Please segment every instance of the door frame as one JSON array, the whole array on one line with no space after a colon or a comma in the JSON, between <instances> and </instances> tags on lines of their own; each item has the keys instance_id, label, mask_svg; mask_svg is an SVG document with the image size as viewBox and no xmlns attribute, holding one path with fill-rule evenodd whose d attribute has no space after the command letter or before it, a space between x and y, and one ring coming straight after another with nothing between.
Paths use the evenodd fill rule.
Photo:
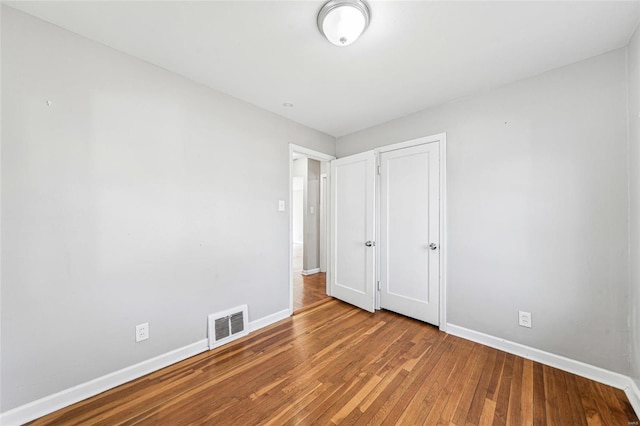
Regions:
<instances>
[{"instance_id":1,"label":"door frame","mask_svg":"<svg viewBox=\"0 0 640 426\"><path fill-rule=\"evenodd\" d=\"M446 211L446 197L447 193L446 178L446 132L419 138L384 146L375 149L378 154L382 153L416 146L430 143L439 142L439 216L440 221L439 226L439 246L440 251L439 262L439 330L446 332L446 299L446 277L447 256L448 248L447 240ZM380 197L380 175L376 174L376 212L375 217L379 219L380 207L379 203ZM376 253L376 282L379 282L380 274L380 254L378 250ZM380 290L376 288L376 309L380 309ZM380 235L380 221L376 220L376 235Z\"/></svg>"},{"instance_id":2,"label":"door frame","mask_svg":"<svg viewBox=\"0 0 640 426\"><path fill-rule=\"evenodd\" d=\"M289 143L289 226L289 244L288 249L289 257L288 261L289 273L289 315L292 315L294 311L294 302L293 294L294 290L293 283L293 253L292 249L293 243L293 211L292 207L293 197L293 167L294 153L299 154L305 157L319 161L322 163L329 163L337 157L330 155L291 143ZM325 251L324 255L326 268L326 287L327 295L330 295L330 289L329 285L331 276L330 262L327 261L328 251L330 234L325 227L325 234L323 239ZM330 167L325 167L326 171L326 181L327 201L322 208L322 212L317 212L328 219L330 210Z\"/></svg>"}]
</instances>

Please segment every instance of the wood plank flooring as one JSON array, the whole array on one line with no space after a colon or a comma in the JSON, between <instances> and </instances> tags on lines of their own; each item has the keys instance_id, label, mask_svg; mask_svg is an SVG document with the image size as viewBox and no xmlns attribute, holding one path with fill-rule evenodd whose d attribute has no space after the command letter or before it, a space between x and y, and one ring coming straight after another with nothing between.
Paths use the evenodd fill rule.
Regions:
<instances>
[{"instance_id":1,"label":"wood plank flooring","mask_svg":"<svg viewBox=\"0 0 640 426\"><path fill-rule=\"evenodd\" d=\"M329 299L326 293L326 273L318 273L306 276L301 274L303 267L303 244L293 244L293 260L292 264L293 268L293 294L294 312L313 306Z\"/></svg>"},{"instance_id":2,"label":"wood plank flooring","mask_svg":"<svg viewBox=\"0 0 640 426\"><path fill-rule=\"evenodd\" d=\"M314 306L320 302L329 300L330 298L326 293L326 273L316 273L316 274L304 276L302 275L294 275L294 312L297 312L302 309L312 306Z\"/></svg>"},{"instance_id":3,"label":"wood plank flooring","mask_svg":"<svg viewBox=\"0 0 640 426\"><path fill-rule=\"evenodd\" d=\"M173 425L307 425L312 424L467 425L628 425L638 421L623 391L518 357L443 333L436 328L387 311L371 314L335 300L330 300L224 347L191 358L34 421L33 425L114 425L118 424Z\"/></svg>"}]
</instances>

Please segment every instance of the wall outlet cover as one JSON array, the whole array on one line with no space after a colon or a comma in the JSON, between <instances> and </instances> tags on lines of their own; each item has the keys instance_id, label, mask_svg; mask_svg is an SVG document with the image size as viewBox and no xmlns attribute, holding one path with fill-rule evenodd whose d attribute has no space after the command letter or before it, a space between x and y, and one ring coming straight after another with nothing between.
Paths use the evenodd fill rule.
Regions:
<instances>
[{"instance_id":1,"label":"wall outlet cover","mask_svg":"<svg viewBox=\"0 0 640 426\"><path fill-rule=\"evenodd\" d=\"M531 313L523 311L518 311L519 319L519 325L524 327L531 328L532 324L531 317Z\"/></svg>"},{"instance_id":2,"label":"wall outlet cover","mask_svg":"<svg viewBox=\"0 0 640 426\"><path fill-rule=\"evenodd\" d=\"M144 323L136 326L136 342L138 342L149 339L149 323Z\"/></svg>"}]
</instances>

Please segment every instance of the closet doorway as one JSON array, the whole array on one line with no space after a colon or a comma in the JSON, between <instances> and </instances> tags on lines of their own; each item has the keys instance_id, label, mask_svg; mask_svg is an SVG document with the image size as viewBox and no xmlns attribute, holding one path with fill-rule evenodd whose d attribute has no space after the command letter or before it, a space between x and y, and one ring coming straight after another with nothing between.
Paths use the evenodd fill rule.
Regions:
<instances>
[{"instance_id":1,"label":"closet doorway","mask_svg":"<svg viewBox=\"0 0 640 426\"><path fill-rule=\"evenodd\" d=\"M337 159L331 163L332 186L331 211L331 264L330 291L332 296L370 312L380 309L386 309L444 328L446 324L445 299L445 251L441 249L445 242L446 170L446 137L445 133L386 146Z\"/></svg>"}]
</instances>

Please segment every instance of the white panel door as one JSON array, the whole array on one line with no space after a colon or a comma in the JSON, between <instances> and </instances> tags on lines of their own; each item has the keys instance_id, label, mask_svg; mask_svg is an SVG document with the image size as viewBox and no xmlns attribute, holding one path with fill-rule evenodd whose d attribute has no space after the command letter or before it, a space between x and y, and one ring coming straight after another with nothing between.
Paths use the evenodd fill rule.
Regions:
<instances>
[{"instance_id":1,"label":"white panel door","mask_svg":"<svg viewBox=\"0 0 640 426\"><path fill-rule=\"evenodd\" d=\"M439 326L439 143L435 142L382 153L380 157L380 234L379 238L380 260L380 307Z\"/></svg>"},{"instance_id":2,"label":"white panel door","mask_svg":"<svg viewBox=\"0 0 640 426\"><path fill-rule=\"evenodd\" d=\"M374 312L375 288L375 246L374 239L375 175L376 157L374 151L359 154L331 161L331 184L332 188L331 219L332 244L331 251L331 281L330 288L332 296L371 312Z\"/></svg>"}]
</instances>

